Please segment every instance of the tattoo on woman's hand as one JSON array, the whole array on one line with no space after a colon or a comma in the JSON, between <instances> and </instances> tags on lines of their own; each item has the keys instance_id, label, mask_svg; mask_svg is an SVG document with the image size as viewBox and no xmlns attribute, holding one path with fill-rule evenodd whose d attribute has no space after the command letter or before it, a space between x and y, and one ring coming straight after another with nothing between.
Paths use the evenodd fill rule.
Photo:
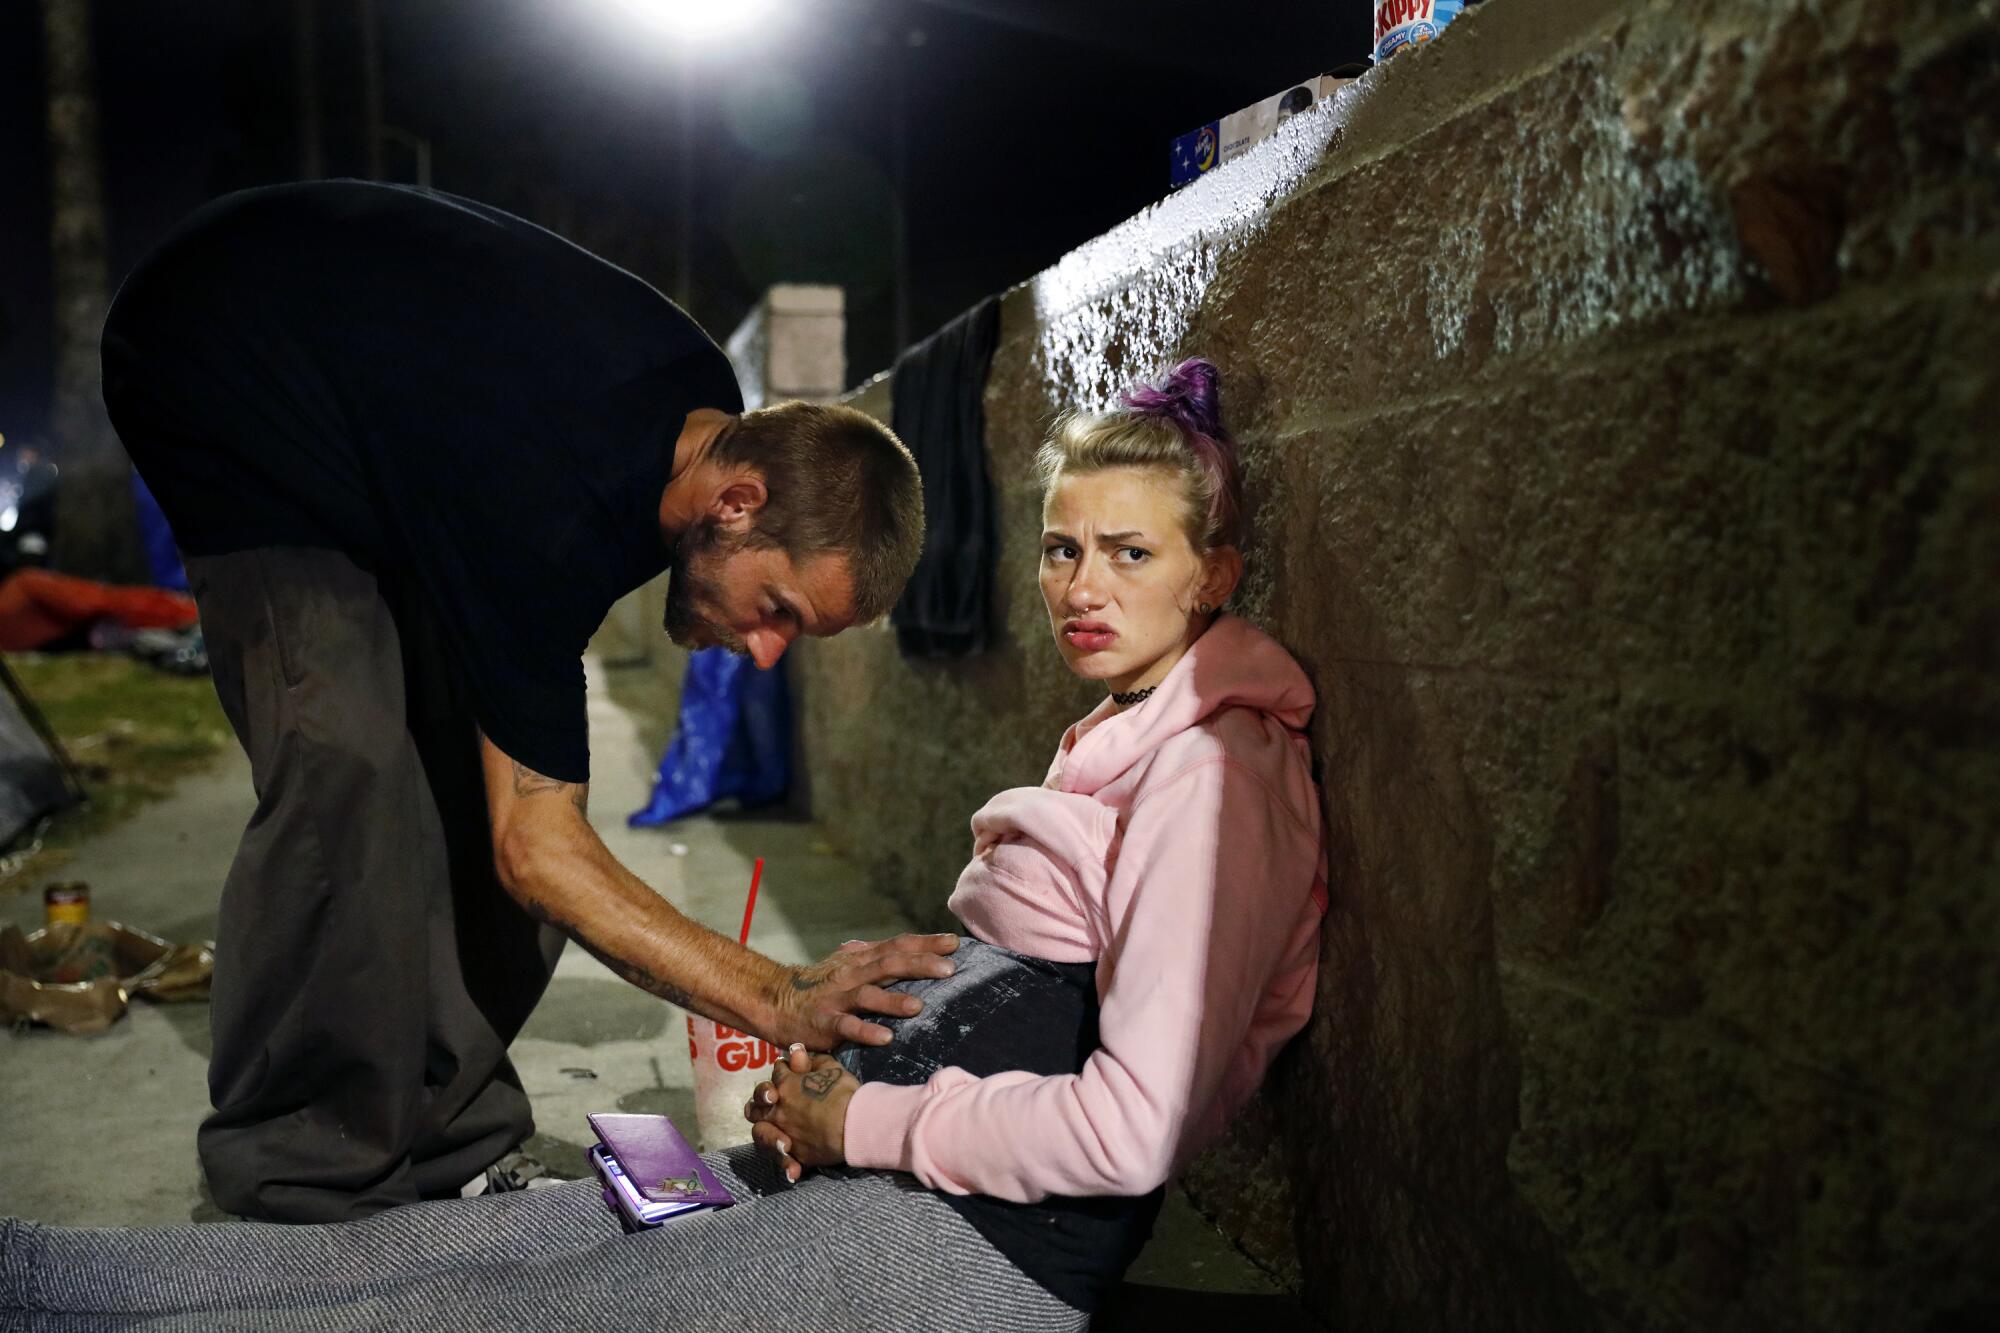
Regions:
<instances>
[{"instance_id":1,"label":"tattoo on woman's hand","mask_svg":"<svg viewBox=\"0 0 2000 1333\"><path fill-rule=\"evenodd\" d=\"M835 1066L827 1066L814 1070L801 1078L801 1088L814 1100L823 1101L838 1083L844 1070Z\"/></svg>"}]
</instances>

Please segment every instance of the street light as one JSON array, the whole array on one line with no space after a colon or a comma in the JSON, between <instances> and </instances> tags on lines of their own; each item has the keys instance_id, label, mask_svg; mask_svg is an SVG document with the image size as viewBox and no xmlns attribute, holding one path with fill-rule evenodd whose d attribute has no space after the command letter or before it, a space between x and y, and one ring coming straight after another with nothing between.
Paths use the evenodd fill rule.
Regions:
<instances>
[{"instance_id":1,"label":"street light","mask_svg":"<svg viewBox=\"0 0 2000 1333\"><path fill-rule=\"evenodd\" d=\"M601 0L629 21L678 44L710 44L755 29L772 17L778 7L777 0Z\"/></svg>"},{"instance_id":2,"label":"street light","mask_svg":"<svg viewBox=\"0 0 2000 1333\"><path fill-rule=\"evenodd\" d=\"M675 71L676 255L674 299L685 310L691 302L695 157L693 132L695 80L700 56L754 31L767 30L785 6L785 0L596 0L609 16L648 33L670 47Z\"/></svg>"}]
</instances>

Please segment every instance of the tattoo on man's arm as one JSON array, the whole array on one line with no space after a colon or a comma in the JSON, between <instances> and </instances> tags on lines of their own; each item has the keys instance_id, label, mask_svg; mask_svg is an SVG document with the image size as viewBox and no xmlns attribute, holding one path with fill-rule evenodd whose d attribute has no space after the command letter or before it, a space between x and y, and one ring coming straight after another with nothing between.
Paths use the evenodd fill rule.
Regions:
<instances>
[{"instance_id":1,"label":"tattoo on man's arm","mask_svg":"<svg viewBox=\"0 0 2000 1333\"><path fill-rule=\"evenodd\" d=\"M559 781L538 773L517 761L510 761L512 765L512 787L515 798L525 798L552 792L568 791L570 801L580 813L588 815L588 783L573 784Z\"/></svg>"},{"instance_id":2,"label":"tattoo on man's arm","mask_svg":"<svg viewBox=\"0 0 2000 1333\"><path fill-rule=\"evenodd\" d=\"M683 988L655 975L646 969L613 956L599 949L583 938L574 924L538 900L529 900L522 905L537 921L561 931L576 941L623 980L683 1008L695 1009L694 997Z\"/></svg>"},{"instance_id":3,"label":"tattoo on man's arm","mask_svg":"<svg viewBox=\"0 0 2000 1333\"><path fill-rule=\"evenodd\" d=\"M513 793L517 797L527 797L550 791L559 791L570 785L538 773L516 760L512 762Z\"/></svg>"},{"instance_id":4,"label":"tattoo on man's arm","mask_svg":"<svg viewBox=\"0 0 2000 1333\"><path fill-rule=\"evenodd\" d=\"M694 997L684 989L655 975L648 970L612 957L586 945L586 949L624 980L685 1009L695 1009Z\"/></svg>"}]
</instances>

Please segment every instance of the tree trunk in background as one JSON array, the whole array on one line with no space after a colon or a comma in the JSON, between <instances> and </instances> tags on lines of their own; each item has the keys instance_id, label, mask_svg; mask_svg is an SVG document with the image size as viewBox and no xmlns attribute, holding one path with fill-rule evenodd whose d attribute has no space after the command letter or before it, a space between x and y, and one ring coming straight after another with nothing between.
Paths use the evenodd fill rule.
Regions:
<instances>
[{"instance_id":1,"label":"tree trunk in background","mask_svg":"<svg viewBox=\"0 0 2000 1333\"><path fill-rule=\"evenodd\" d=\"M51 245L54 297L55 378L52 426L61 478L57 495L55 564L70 572L92 578L124 582L148 581L136 524L128 460L111 428L102 398L99 341L109 300L105 216L92 57L90 0L42 0L51 163Z\"/></svg>"}]
</instances>

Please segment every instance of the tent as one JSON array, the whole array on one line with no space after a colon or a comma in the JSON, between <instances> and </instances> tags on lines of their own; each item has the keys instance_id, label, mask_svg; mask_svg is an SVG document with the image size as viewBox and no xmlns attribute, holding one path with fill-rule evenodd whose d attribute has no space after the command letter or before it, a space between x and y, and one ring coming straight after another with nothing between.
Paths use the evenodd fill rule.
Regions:
<instances>
[{"instance_id":1,"label":"tent","mask_svg":"<svg viewBox=\"0 0 2000 1333\"><path fill-rule=\"evenodd\" d=\"M8 848L25 833L31 831L43 817L81 802L84 793L73 764L40 712L2 659L0 661L0 753L0 852Z\"/></svg>"}]
</instances>

